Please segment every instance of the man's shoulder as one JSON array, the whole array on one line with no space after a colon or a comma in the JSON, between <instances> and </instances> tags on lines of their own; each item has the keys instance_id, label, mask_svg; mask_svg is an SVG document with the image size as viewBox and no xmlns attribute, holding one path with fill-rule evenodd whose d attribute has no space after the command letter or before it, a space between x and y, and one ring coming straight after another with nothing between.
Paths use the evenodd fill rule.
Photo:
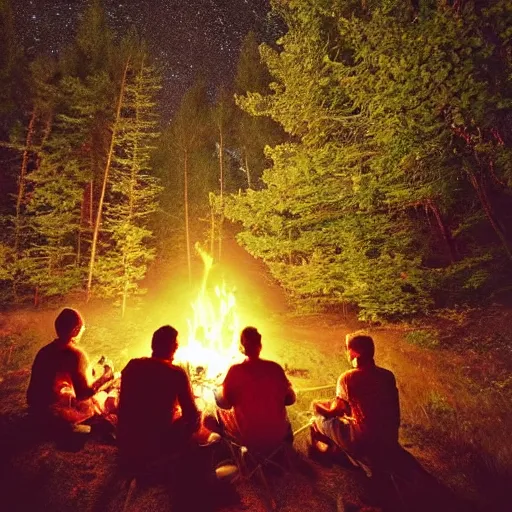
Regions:
<instances>
[{"instance_id":1,"label":"man's shoulder","mask_svg":"<svg viewBox=\"0 0 512 512\"><path fill-rule=\"evenodd\" d=\"M260 358L253 360L246 360L240 363L233 364L230 368L229 372L230 371L234 373L245 372L251 372L255 369L261 370L262 369L266 372L275 372L284 373L283 367L278 363L274 361Z\"/></svg>"},{"instance_id":2,"label":"man's shoulder","mask_svg":"<svg viewBox=\"0 0 512 512\"><path fill-rule=\"evenodd\" d=\"M129 361L123 370L123 373L126 372L138 371L151 373L156 372L172 375L186 376L186 372L181 367L160 359L149 357L133 358Z\"/></svg>"},{"instance_id":3,"label":"man's shoulder","mask_svg":"<svg viewBox=\"0 0 512 512\"><path fill-rule=\"evenodd\" d=\"M393 372L390 370L382 367L376 366L376 371L384 378L395 381L395 376Z\"/></svg>"},{"instance_id":4,"label":"man's shoulder","mask_svg":"<svg viewBox=\"0 0 512 512\"><path fill-rule=\"evenodd\" d=\"M53 340L53 341L41 348L38 353L38 357L49 357L53 358L58 357L63 357L73 359L78 359L86 356L85 352L79 347L72 343L68 343L64 344L58 340Z\"/></svg>"},{"instance_id":5,"label":"man's shoulder","mask_svg":"<svg viewBox=\"0 0 512 512\"><path fill-rule=\"evenodd\" d=\"M341 374L338 380L341 381L346 381L352 379L356 374L357 376L360 372L361 371L357 368L354 368L347 370Z\"/></svg>"},{"instance_id":6,"label":"man's shoulder","mask_svg":"<svg viewBox=\"0 0 512 512\"><path fill-rule=\"evenodd\" d=\"M262 366L266 369L270 371L273 371L277 373L280 373L285 374L284 369L280 364L275 361L263 359L260 359L261 363Z\"/></svg>"},{"instance_id":7,"label":"man's shoulder","mask_svg":"<svg viewBox=\"0 0 512 512\"><path fill-rule=\"evenodd\" d=\"M364 381L370 378L373 380L377 377L379 380L391 382L395 382L395 378L394 374L390 370L377 366L373 366L370 368L358 368L350 369L345 372L340 376L339 380L345 382L359 382Z\"/></svg>"}]
</instances>

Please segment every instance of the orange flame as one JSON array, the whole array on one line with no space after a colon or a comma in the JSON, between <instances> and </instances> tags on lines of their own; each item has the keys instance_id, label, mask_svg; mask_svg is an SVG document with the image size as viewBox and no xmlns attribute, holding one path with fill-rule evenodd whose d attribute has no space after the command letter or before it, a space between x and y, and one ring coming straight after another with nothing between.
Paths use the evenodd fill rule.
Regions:
<instances>
[{"instance_id":1,"label":"orange flame","mask_svg":"<svg viewBox=\"0 0 512 512\"><path fill-rule=\"evenodd\" d=\"M228 290L225 282L214 286L213 290L208 288L208 280L213 263L213 258L196 244L196 248L202 259L204 266L203 278L197 298L192 304L193 316L187 320L188 328L188 335L187 342L179 347L175 357L175 361L193 368L198 372L202 371L204 380L217 381L226 372L230 365L242 358L238 348L240 328L240 321L236 309L236 299L234 293Z\"/></svg>"}]
</instances>

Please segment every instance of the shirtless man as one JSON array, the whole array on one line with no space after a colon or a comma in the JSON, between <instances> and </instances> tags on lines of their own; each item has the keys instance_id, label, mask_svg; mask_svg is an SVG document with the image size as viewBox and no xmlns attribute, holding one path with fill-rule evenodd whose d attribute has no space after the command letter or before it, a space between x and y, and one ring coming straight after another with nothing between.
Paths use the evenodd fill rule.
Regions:
<instances>
[{"instance_id":1,"label":"shirtless man","mask_svg":"<svg viewBox=\"0 0 512 512\"><path fill-rule=\"evenodd\" d=\"M41 426L51 429L76 425L92 417L95 413L94 403L91 399L102 386L113 378L111 366L105 365L103 374L94 382L92 378L92 373L87 355L77 344L84 331L84 322L79 312L70 308L64 308L57 317L55 321L56 339L39 350L32 366L30 381L27 392L27 400L30 412Z\"/></svg>"}]
</instances>

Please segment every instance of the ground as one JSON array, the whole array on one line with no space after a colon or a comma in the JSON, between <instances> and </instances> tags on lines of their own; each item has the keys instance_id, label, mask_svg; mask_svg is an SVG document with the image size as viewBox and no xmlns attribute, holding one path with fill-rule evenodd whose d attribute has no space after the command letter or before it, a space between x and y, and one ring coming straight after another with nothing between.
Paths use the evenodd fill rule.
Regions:
<instances>
[{"instance_id":1,"label":"ground","mask_svg":"<svg viewBox=\"0 0 512 512\"><path fill-rule=\"evenodd\" d=\"M271 495L256 481L233 482L230 502L219 506L220 511L267 510L273 498L277 510L290 511L465 510L506 510L505 491L509 474L511 417L505 391L511 385L506 357L497 361L465 332L469 343L463 352L453 338L461 337L460 325L471 322L472 331L481 343L491 340L478 332L488 329L490 318L506 333L512 316L508 309L496 306L484 320L472 311L452 313L431 323L385 326L360 324L352 314L299 315L288 305L284 293L269 276L263 265L232 244L226 248L223 267L214 268L212 279L223 279L235 288L242 323L256 325L263 334L264 356L281 362L298 393L297 403L288 410L296 432L295 446L299 455L292 471L270 477ZM19 309L5 312L0 319L0 450L2 510L103 511L175 510L173 499L161 485L140 486L128 497L128 481L117 473L115 446L91 437L79 451L63 450L48 441L38 441L25 418L25 394L31 361L37 349L52 338L52 322L59 307L48 307L43 310ZM368 479L362 471L307 458L308 429L300 429L309 422L311 400L332 396L337 376L347 368L343 347L345 333L364 327L376 339L377 363L392 370L397 377L402 409L401 442L406 451L406 472L390 480ZM101 301L85 306L70 298L68 304L80 307L87 321L87 331L81 343L93 359L106 353L120 369L130 357L147 352L152 330L165 323L172 323L184 334L194 293L179 283L187 282L171 266L167 272L161 267L148 280L149 295L123 320Z\"/></svg>"}]
</instances>

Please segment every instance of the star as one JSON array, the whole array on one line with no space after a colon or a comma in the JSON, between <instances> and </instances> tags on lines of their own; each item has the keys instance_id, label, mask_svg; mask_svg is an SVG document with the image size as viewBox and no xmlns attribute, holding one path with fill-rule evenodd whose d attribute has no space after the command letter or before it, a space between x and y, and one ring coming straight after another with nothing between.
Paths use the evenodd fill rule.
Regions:
<instances>
[{"instance_id":1,"label":"star","mask_svg":"<svg viewBox=\"0 0 512 512\"><path fill-rule=\"evenodd\" d=\"M147 42L151 53L163 75L163 88L160 99L161 113L168 118L177 108L184 93L192 84L199 71L206 80L212 91L222 85L228 85L234 75L242 40L251 29L260 34L260 39L264 38L268 31L267 13L270 8L270 0L156 0L102 0L109 23L118 35L124 35L133 24ZM56 54L71 43L83 11L89 2L85 0L58 0L35 2L31 0L12 0L17 26L24 46L30 49L31 55L42 53Z\"/></svg>"}]
</instances>

